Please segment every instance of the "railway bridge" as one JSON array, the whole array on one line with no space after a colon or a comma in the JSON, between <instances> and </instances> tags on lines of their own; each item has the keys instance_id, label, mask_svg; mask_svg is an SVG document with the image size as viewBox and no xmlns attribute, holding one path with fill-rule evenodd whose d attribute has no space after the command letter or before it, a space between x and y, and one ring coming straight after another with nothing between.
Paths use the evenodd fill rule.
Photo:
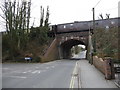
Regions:
<instances>
[{"instance_id":1,"label":"railway bridge","mask_svg":"<svg viewBox=\"0 0 120 90\"><path fill-rule=\"evenodd\" d=\"M64 25L61 25L57 26L57 32L55 32L57 40L58 40L58 44L59 58L62 59L67 59L71 57L71 48L74 46L79 45L79 44L87 46L86 47L86 51L88 47L88 42L89 34L91 30L92 29L88 29L89 26L85 26L85 28L75 27L75 25L73 24L69 24L69 26L67 25L68 26Z\"/></svg>"},{"instance_id":2,"label":"railway bridge","mask_svg":"<svg viewBox=\"0 0 120 90\"><path fill-rule=\"evenodd\" d=\"M89 59L88 57L89 57L92 47L92 43L91 38L93 34L94 36L93 31L93 21L76 21L72 23L67 23L55 25L52 25L50 30L49 35L50 36L55 38L48 49L47 50L44 55L43 60L45 61L49 61L59 59L66 59L70 58L71 54L70 50L73 46L81 44L86 46L87 53L86 58ZM118 20L120 19L116 18L109 18L111 19L96 20L95 23L95 28L104 28L106 30L110 28L112 28L116 26L118 26Z\"/></svg>"},{"instance_id":3,"label":"railway bridge","mask_svg":"<svg viewBox=\"0 0 120 90\"><path fill-rule=\"evenodd\" d=\"M86 23L83 23L75 22L73 23L69 23L63 24L53 25L51 29L50 35L52 35L56 38L54 40L47 51L44 56L47 58L44 59L45 61L49 59L49 60L62 59L69 59L71 56L71 49L72 47L80 44L81 45L85 45L86 47L85 49L88 51L90 50L88 50L89 42L89 36L91 35L92 31L92 22L91 25ZM87 51L87 55L88 53Z\"/></svg>"},{"instance_id":4,"label":"railway bridge","mask_svg":"<svg viewBox=\"0 0 120 90\"><path fill-rule=\"evenodd\" d=\"M85 21L83 22L66 23L64 24L52 25L51 30L50 28L49 36L53 37L55 38L48 49L47 50L42 60L47 61L63 59L70 59L71 57L71 48L74 46L81 44L81 45L85 45L86 47L85 49L87 50L86 57L87 60L89 60L89 62L95 66L103 73L104 73L106 78L111 79L116 78L116 81L118 85L120 85L120 81L119 77L120 77L119 71L120 65L119 63L113 65L110 58L108 60L107 58L103 60L103 59L94 56L93 58L91 54L93 49L92 40L92 36L94 35L93 30L93 22L91 21ZM101 28L105 30L109 30L109 28L113 28L117 26L119 30L119 21L120 19L116 18L111 18L113 19L97 20L95 22L95 28ZM115 74L114 73L114 67L115 69ZM114 78L114 74L115 76Z\"/></svg>"}]
</instances>

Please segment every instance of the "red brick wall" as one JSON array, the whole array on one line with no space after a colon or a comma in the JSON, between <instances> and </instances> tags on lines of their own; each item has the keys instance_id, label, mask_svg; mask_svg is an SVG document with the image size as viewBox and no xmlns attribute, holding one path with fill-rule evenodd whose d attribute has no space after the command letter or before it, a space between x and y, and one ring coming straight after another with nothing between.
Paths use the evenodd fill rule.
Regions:
<instances>
[{"instance_id":1,"label":"red brick wall","mask_svg":"<svg viewBox=\"0 0 120 90\"><path fill-rule=\"evenodd\" d=\"M42 62L50 61L54 60L59 59L58 48L58 43L57 39L54 39L52 43L49 48L45 54L42 59Z\"/></svg>"},{"instance_id":2,"label":"red brick wall","mask_svg":"<svg viewBox=\"0 0 120 90\"><path fill-rule=\"evenodd\" d=\"M104 74L105 74L105 63L102 58L98 58L97 56L93 56L93 65Z\"/></svg>"},{"instance_id":3,"label":"red brick wall","mask_svg":"<svg viewBox=\"0 0 120 90\"><path fill-rule=\"evenodd\" d=\"M96 57L98 56L93 56L93 65L104 74L106 79L114 79L114 74L115 76L114 71L113 63L110 64L110 59L109 58L104 60L101 58Z\"/></svg>"}]
</instances>

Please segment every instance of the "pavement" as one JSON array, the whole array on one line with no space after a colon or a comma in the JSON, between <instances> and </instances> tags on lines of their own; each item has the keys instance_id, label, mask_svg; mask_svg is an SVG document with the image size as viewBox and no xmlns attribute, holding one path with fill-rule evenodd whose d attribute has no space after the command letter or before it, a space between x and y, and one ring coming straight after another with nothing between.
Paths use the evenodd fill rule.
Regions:
<instances>
[{"instance_id":1,"label":"pavement","mask_svg":"<svg viewBox=\"0 0 120 90\"><path fill-rule=\"evenodd\" d=\"M88 61L88 60L83 59L87 56L84 55L86 55L86 51L83 51L74 56L74 58L82 58L82 60L77 61L77 65L74 67L76 68L76 72L78 75L76 78L74 82L76 82L74 85L75 88L79 87L80 88L116 88L118 87L114 84L114 80L106 80L104 74L99 71L98 69L93 66L95 65L91 65Z\"/></svg>"},{"instance_id":2,"label":"pavement","mask_svg":"<svg viewBox=\"0 0 120 90\"><path fill-rule=\"evenodd\" d=\"M104 75L99 71L98 72L97 67L96 69L93 65L89 64L90 63L86 60L80 60L78 63L79 74L80 86L82 88L116 88L118 87L114 84L114 80L106 80Z\"/></svg>"}]
</instances>

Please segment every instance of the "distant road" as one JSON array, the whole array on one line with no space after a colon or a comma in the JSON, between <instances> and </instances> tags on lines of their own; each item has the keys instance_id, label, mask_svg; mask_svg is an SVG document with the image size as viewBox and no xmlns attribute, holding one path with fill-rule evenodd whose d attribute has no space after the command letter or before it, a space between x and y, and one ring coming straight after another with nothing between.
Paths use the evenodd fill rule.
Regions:
<instances>
[{"instance_id":1,"label":"distant road","mask_svg":"<svg viewBox=\"0 0 120 90\"><path fill-rule=\"evenodd\" d=\"M86 51L82 51L79 53L74 55L72 58L86 58L86 52L88 51L84 50Z\"/></svg>"},{"instance_id":2,"label":"distant road","mask_svg":"<svg viewBox=\"0 0 120 90\"><path fill-rule=\"evenodd\" d=\"M3 68L2 81L3 88L69 88L72 74L76 63L76 60L57 60L59 61L55 61L42 64L38 63L38 64L33 63L35 64L29 63L28 65L27 63L21 64L23 63L15 64L3 64Z\"/></svg>"}]
</instances>

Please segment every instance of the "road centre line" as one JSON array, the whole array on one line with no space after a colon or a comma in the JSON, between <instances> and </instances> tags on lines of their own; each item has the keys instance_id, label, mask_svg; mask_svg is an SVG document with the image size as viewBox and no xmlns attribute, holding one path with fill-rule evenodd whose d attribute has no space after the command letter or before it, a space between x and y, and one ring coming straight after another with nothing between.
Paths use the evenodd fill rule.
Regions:
<instances>
[{"instance_id":1,"label":"road centre line","mask_svg":"<svg viewBox=\"0 0 120 90\"><path fill-rule=\"evenodd\" d=\"M77 61L74 68L72 75L72 77L70 83L70 87L68 88L74 88L75 77L77 76L75 76L77 73L77 67L78 61Z\"/></svg>"},{"instance_id":2,"label":"road centre line","mask_svg":"<svg viewBox=\"0 0 120 90\"><path fill-rule=\"evenodd\" d=\"M82 84L81 77L80 65L78 65L78 88L82 88ZM79 64L79 63L78 62L78 64Z\"/></svg>"}]
</instances>

